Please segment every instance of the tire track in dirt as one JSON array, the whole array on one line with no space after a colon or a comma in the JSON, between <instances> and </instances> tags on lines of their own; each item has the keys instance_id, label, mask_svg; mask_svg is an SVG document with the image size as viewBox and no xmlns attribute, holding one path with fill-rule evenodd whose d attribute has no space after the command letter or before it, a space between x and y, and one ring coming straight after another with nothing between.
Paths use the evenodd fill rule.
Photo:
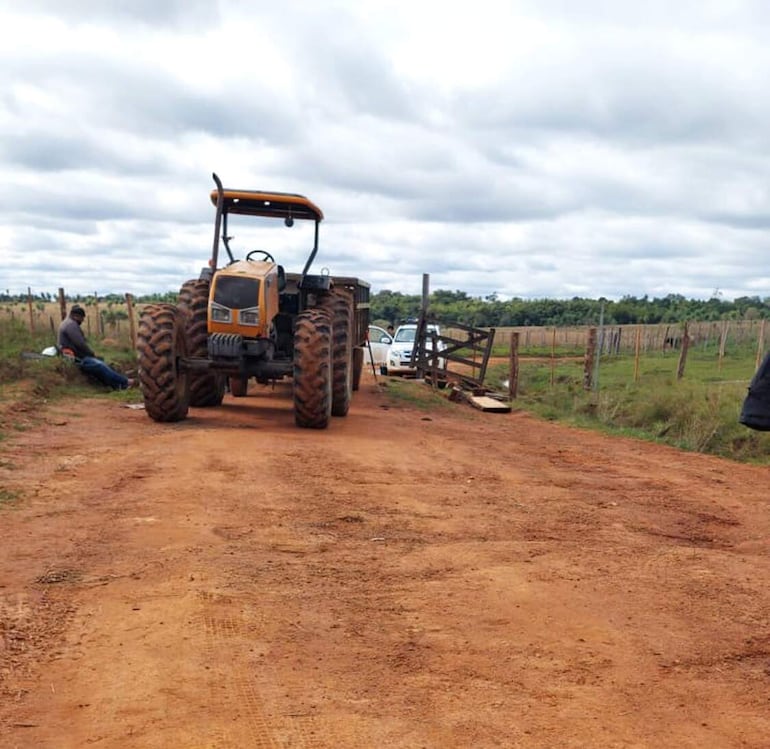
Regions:
<instances>
[{"instance_id":1,"label":"tire track in dirt","mask_svg":"<svg viewBox=\"0 0 770 749\"><path fill-rule=\"evenodd\" d=\"M206 457L208 486L221 479L221 489L208 495L208 512L220 522L210 530L218 538L217 546L205 550L196 563L195 577L208 583L211 577L207 570L219 567L218 590L201 589L192 629L200 633L202 659L216 670L217 664L228 663L210 683L210 698L213 712L231 716L230 723L219 722L213 736L224 747L254 746L260 749L322 749L326 747L369 745L351 735L351 726L322 714L323 706L318 703L319 684L308 673L300 684L296 680L294 664L299 656L294 638L299 613L293 591L298 577L274 579L273 572L280 569L274 556L302 560L328 545L328 534L306 534L298 531L299 524L282 507L283 498L304 499L282 449L268 451L246 465L224 447ZM313 448L307 445L300 465L312 474L314 466ZM270 491L254 495L254 476ZM294 432L295 439L311 441L308 432ZM269 621L263 609L279 612ZM253 592L265 588L264 596ZM255 514L261 519L255 526Z\"/></svg>"},{"instance_id":2,"label":"tire track in dirt","mask_svg":"<svg viewBox=\"0 0 770 749\"><path fill-rule=\"evenodd\" d=\"M215 715L233 714L234 720L228 725L217 725L211 737L221 749L248 746L257 749L276 749L280 746L274 739L272 726L251 673L248 649L243 641L244 635L258 635L257 628L254 622L245 622L241 613L237 608L238 603L230 596L201 592L198 597L199 611L192 622L193 635L191 646L200 649L206 669L213 668L222 663L228 664L222 678L209 682L209 703ZM195 633L201 633L199 643Z\"/></svg>"}]
</instances>

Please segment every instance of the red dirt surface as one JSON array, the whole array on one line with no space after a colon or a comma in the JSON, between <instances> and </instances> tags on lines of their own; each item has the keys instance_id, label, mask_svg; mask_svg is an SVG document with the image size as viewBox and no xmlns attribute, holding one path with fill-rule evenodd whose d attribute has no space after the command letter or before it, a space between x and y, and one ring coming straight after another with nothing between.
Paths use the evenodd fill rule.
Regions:
<instances>
[{"instance_id":1,"label":"red dirt surface","mask_svg":"<svg viewBox=\"0 0 770 749\"><path fill-rule=\"evenodd\" d=\"M339 748L630 747L634 748L770 747L770 505L767 469L546 423L522 413L486 414L459 403L428 411L391 401L370 377L356 395L349 415L322 432L295 428L287 386L253 388L251 398L227 399L220 409L195 409L183 423L162 426L112 400L83 401L46 408L43 421L16 435L0 454L0 483L21 496L0 508L0 746L46 748Z\"/></svg>"}]
</instances>

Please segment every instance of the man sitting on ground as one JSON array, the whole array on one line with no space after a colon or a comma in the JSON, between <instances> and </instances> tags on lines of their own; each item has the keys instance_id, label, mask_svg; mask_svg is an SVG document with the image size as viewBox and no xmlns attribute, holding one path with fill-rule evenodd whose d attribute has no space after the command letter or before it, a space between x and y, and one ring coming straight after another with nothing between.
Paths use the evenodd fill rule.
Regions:
<instances>
[{"instance_id":1,"label":"man sitting on ground","mask_svg":"<svg viewBox=\"0 0 770 749\"><path fill-rule=\"evenodd\" d=\"M88 375L93 376L106 385L117 391L131 387L135 384L133 380L114 370L97 357L89 345L81 329L82 323L86 315L85 310L78 305L74 305L71 309L68 317L60 324L58 332L58 346L63 355L73 357L82 371Z\"/></svg>"}]
</instances>

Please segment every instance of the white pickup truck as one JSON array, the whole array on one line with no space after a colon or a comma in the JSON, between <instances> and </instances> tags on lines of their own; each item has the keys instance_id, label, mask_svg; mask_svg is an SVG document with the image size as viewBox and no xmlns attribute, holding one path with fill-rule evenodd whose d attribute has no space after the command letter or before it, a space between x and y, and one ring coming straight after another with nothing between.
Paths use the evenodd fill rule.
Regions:
<instances>
[{"instance_id":1,"label":"white pickup truck","mask_svg":"<svg viewBox=\"0 0 770 749\"><path fill-rule=\"evenodd\" d=\"M407 375L414 375L416 371L412 361L412 356L417 328L417 323L404 323L396 331L389 349L385 363L381 367L381 374L390 376ZM440 335L439 325L427 324L427 331L430 341L434 340L430 337L431 332ZM438 351L444 350L445 346L442 341L437 341ZM439 368L445 367L444 361L439 359Z\"/></svg>"}]
</instances>

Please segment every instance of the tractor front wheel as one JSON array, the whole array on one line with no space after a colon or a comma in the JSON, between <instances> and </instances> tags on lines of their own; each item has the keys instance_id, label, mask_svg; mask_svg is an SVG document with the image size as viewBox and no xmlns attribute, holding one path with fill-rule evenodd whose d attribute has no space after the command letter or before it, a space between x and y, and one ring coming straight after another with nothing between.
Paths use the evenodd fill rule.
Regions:
<instances>
[{"instance_id":1,"label":"tractor front wheel","mask_svg":"<svg viewBox=\"0 0 770 749\"><path fill-rule=\"evenodd\" d=\"M186 329L189 357L207 358L208 324L208 303L210 284L204 280L192 280L184 283L179 293L178 306L187 312ZM225 389L225 380L223 375L209 372L190 372L190 405L196 407L218 406L222 403Z\"/></svg>"},{"instance_id":2,"label":"tractor front wheel","mask_svg":"<svg viewBox=\"0 0 770 749\"><path fill-rule=\"evenodd\" d=\"M144 400L145 410L152 419L158 422L172 422L182 420L187 416L189 404L189 374L179 366L179 359L187 354L184 327L185 314L172 304L154 304L145 307L140 317L137 334L137 344L139 375Z\"/></svg>"},{"instance_id":3,"label":"tractor front wheel","mask_svg":"<svg viewBox=\"0 0 770 749\"><path fill-rule=\"evenodd\" d=\"M295 321L293 373L293 395L296 426L320 429L328 427L332 410L332 326L329 314L321 309L310 309L299 314Z\"/></svg>"}]
</instances>

